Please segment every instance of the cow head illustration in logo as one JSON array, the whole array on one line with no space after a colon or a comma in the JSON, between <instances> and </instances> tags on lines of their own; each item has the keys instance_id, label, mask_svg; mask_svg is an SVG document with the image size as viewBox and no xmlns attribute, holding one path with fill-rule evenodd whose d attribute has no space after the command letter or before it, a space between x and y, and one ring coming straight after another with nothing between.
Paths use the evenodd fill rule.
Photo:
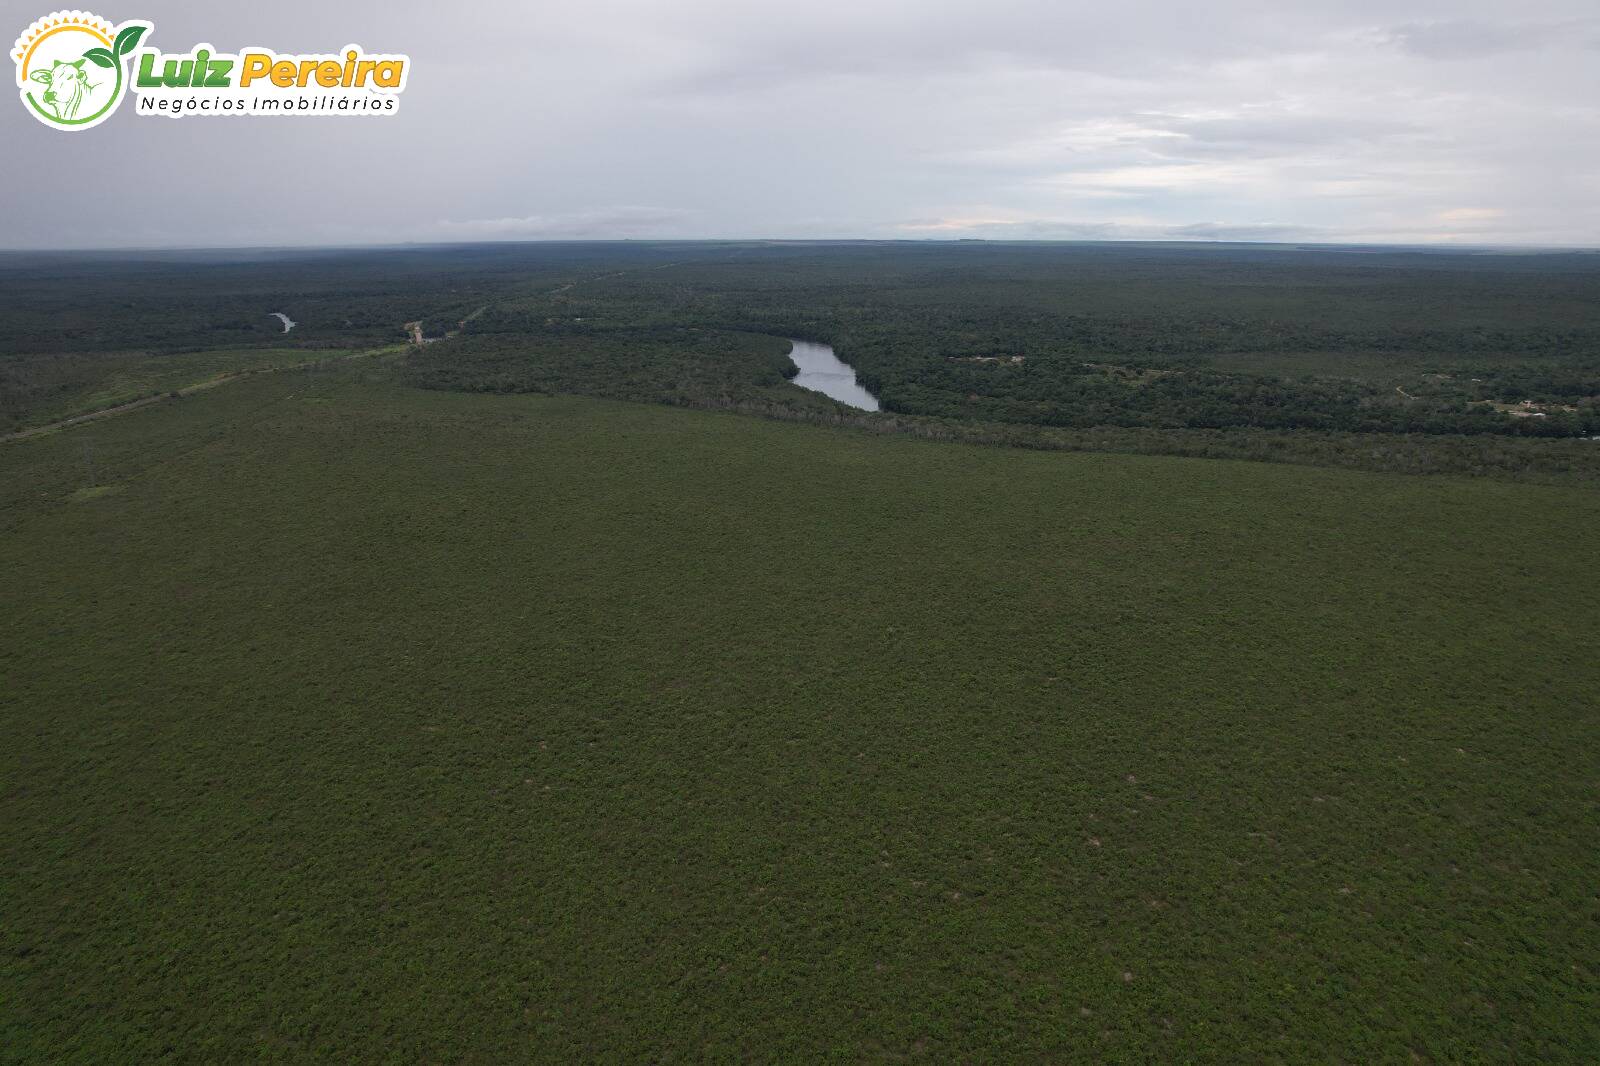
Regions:
<instances>
[{"instance_id":1,"label":"cow head illustration in logo","mask_svg":"<svg viewBox=\"0 0 1600 1066\"><path fill-rule=\"evenodd\" d=\"M136 20L116 27L89 12L61 10L36 21L17 39L13 52L22 104L40 121L62 130L90 129L113 113L124 95L125 60L152 24Z\"/></svg>"}]
</instances>

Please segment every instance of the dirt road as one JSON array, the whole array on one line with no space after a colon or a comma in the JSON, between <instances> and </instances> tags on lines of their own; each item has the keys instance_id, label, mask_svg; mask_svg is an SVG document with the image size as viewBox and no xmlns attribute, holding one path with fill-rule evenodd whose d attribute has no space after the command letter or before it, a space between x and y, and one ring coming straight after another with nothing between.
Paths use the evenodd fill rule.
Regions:
<instances>
[{"instance_id":1,"label":"dirt road","mask_svg":"<svg viewBox=\"0 0 1600 1066\"><path fill-rule=\"evenodd\" d=\"M222 374L206 380L163 393L144 397L119 405L78 415L0 436L0 443L26 439L70 428L77 425L123 414L151 405L191 395L250 376L302 369L323 364L390 353L399 349L386 348L359 352L330 359L312 360L284 366L261 367Z\"/></svg>"}]
</instances>

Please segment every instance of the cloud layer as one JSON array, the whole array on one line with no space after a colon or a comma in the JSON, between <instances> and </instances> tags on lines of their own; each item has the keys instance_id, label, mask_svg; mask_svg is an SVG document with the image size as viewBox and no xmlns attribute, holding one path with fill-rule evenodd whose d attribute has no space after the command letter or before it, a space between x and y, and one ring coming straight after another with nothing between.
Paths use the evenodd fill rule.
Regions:
<instances>
[{"instance_id":1,"label":"cloud layer","mask_svg":"<svg viewBox=\"0 0 1600 1066\"><path fill-rule=\"evenodd\" d=\"M1600 21L1589 0L1537 0L1512 7L1499 0L1330 0L1311 11L1279 11L1236 0L1209 3L887 0L779 6L722 0L473 6L460 12L413 0L359 7L294 1L244 11L170 1L103 15L152 19L151 44L178 52L198 41L313 51L350 42L413 56L411 82L395 119L138 119L127 107L101 128L70 137L38 126L15 104L0 109L0 242L9 247L268 244L607 237L963 237L1341 241L1600 246Z\"/></svg>"}]
</instances>

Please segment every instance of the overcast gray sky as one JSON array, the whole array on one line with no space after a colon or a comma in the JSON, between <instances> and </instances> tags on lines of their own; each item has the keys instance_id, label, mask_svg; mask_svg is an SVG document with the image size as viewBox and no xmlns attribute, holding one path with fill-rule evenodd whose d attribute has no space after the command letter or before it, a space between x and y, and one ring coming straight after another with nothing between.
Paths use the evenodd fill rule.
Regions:
<instances>
[{"instance_id":1,"label":"overcast gray sky","mask_svg":"<svg viewBox=\"0 0 1600 1066\"><path fill-rule=\"evenodd\" d=\"M15 248L349 243L536 238L801 237L1169 238L1600 245L1600 10L1593 0L1326 0L1319 2L1096 0L683 0L284 2L261 4L92 0L106 20L151 19L150 46L178 53L203 40L227 50L256 44L287 52L332 51L347 43L412 56L410 81L395 118L160 118L135 116L130 100L102 127L70 135L45 128L13 101L0 108L0 246ZM6 42L56 5L4 1Z\"/></svg>"}]
</instances>

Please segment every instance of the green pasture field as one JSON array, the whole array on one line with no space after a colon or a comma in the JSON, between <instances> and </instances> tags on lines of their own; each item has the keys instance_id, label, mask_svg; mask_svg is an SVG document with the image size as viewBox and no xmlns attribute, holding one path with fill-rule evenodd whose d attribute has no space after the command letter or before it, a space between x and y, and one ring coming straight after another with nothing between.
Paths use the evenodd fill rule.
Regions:
<instances>
[{"instance_id":1,"label":"green pasture field","mask_svg":"<svg viewBox=\"0 0 1600 1066\"><path fill-rule=\"evenodd\" d=\"M193 397L0 448L0 1061L816 1061L1573 1062L1600 1060L1597 573L1600 495L1578 488L1214 460L987 448L587 397L434 392L401 387L390 363L252 377Z\"/></svg>"},{"instance_id":2,"label":"green pasture field","mask_svg":"<svg viewBox=\"0 0 1600 1066\"><path fill-rule=\"evenodd\" d=\"M99 351L82 354L45 353L13 355L0 360L0 393L8 402L0 405L0 432L10 432L124 404L156 394L181 389L224 375L276 366L287 366L344 353L314 352L291 348L241 348L237 349L168 353Z\"/></svg>"}]
</instances>

